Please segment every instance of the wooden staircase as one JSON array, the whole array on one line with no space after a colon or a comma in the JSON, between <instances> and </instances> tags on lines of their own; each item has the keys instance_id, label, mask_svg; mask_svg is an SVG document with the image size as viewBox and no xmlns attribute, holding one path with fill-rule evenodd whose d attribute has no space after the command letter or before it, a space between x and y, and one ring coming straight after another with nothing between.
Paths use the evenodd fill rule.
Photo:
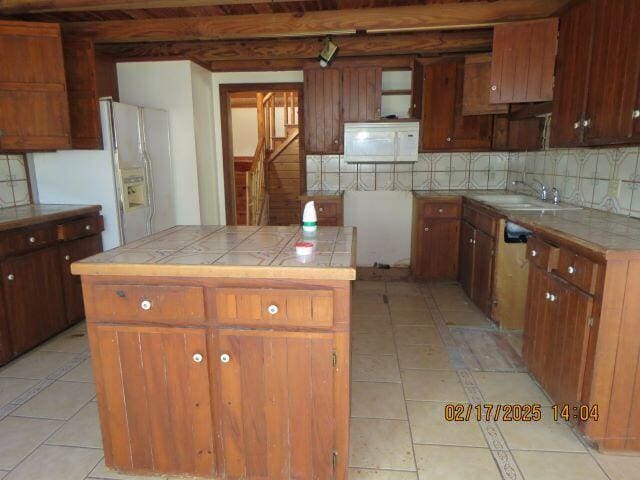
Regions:
<instances>
[{"instance_id":1,"label":"wooden staircase","mask_svg":"<svg viewBox=\"0 0 640 480\"><path fill-rule=\"evenodd\" d=\"M250 169L246 173L246 225L288 225L301 221L298 203L300 187L299 131L297 113L297 92L270 92L266 94L257 92L258 118L258 143ZM276 106L280 101L284 108L282 118L278 119L276 113ZM286 136L277 136L277 121L281 121ZM240 224L240 215L236 222Z\"/></svg>"}]
</instances>

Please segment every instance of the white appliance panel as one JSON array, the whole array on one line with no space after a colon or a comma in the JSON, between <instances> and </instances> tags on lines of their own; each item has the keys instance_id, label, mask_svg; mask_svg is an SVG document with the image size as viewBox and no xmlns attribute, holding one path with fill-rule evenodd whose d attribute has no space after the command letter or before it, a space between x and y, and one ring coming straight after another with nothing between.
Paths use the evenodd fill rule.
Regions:
<instances>
[{"instance_id":1,"label":"white appliance panel","mask_svg":"<svg viewBox=\"0 0 640 480\"><path fill-rule=\"evenodd\" d=\"M120 168L134 168L143 166L141 129L140 120L139 107L116 102L112 103L115 144L117 149L118 157L118 163Z\"/></svg>"},{"instance_id":2,"label":"white appliance panel","mask_svg":"<svg viewBox=\"0 0 640 480\"><path fill-rule=\"evenodd\" d=\"M143 130L143 145L150 168L150 195L152 205L151 218L151 231L154 233L176 226L176 220L173 181L173 173L169 127L169 116L167 111L148 108L142 108Z\"/></svg>"},{"instance_id":3,"label":"white appliance panel","mask_svg":"<svg viewBox=\"0 0 640 480\"><path fill-rule=\"evenodd\" d=\"M344 129L344 155L347 162L352 163L378 163L411 162L417 161L418 155L418 146L419 126L418 122L380 122L378 123L346 123Z\"/></svg>"}]
</instances>

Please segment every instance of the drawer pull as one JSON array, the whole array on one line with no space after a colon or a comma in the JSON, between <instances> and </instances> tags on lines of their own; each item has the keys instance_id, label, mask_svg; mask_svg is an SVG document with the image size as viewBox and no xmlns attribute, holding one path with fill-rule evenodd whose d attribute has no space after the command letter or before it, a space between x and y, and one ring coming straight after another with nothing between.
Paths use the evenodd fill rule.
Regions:
<instances>
[{"instance_id":1,"label":"drawer pull","mask_svg":"<svg viewBox=\"0 0 640 480\"><path fill-rule=\"evenodd\" d=\"M198 353L195 353L192 358L195 363L201 363L203 359L203 358L202 354Z\"/></svg>"},{"instance_id":2,"label":"drawer pull","mask_svg":"<svg viewBox=\"0 0 640 480\"><path fill-rule=\"evenodd\" d=\"M15 278L16 277L12 274L9 274L7 277L7 278L9 281L13 281Z\"/></svg>"},{"instance_id":3,"label":"drawer pull","mask_svg":"<svg viewBox=\"0 0 640 480\"><path fill-rule=\"evenodd\" d=\"M444 209L443 208L439 208L438 211L438 213L443 213L444 211Z\"/></svg>"},{"instance_id":4,"label":"drawer pull","mask_svg":"<svg viewBox=\"0 0 640 480\"><path fill-rule=\"evenodd\" d=\"M531 256L534 257L535 257L539 254L538 253L536 250L532 250L531 252Z\"/></svg>"},{"instance_id":5,"label":"drawer pull","mask_svg":"<svg viewBox=\"0 0 640 480\"><path fill-rule=\"evenodd\" d=\"M64 259L67 261L71 260L70 259L70 255L65 255Z\"/></svg>"},{"instance_id":6,"label":"drawer pull","mask_svg":"<svg viewBox=\"0 0 640 480\"><path fill-rule=\"evenodd\" d=\"M278 313L279 309L277 305L269 305L267 309L267 310L269 314L274 315Z\"/></svg>"},{"instance_id":7,"label":"drawer pull","mask_svg":"<svg viewBox=\"0 0 640 480\"><path fill-rule=\"evenodd\" d=\"M91 225L89 224L85 226L85 230L90 231L91 229Z\"/></svg>"},{"instance_id":8,"label":"drawer pull","mask_svg":"<svg viewBox=\"0 0 640 480\"><path fill-rule=\"evenodd\" d=\"M151 306L151 302L147 300L145 300L141 302L141 308L144 310L150 310Z\"/></svg>"},{"instance_id":9,"label":"drawer pull","mask_svg":"<svg viewBox=\"0 0 640 480\"><path fill-rule=\"evenodd\" d=\"M36 242L36 238L32 236L32 237L29 238L29 242L31 243L35 243Z\"/></svg>"},{"instance_id":10,"label":"drawer pull","mask_svg":"<svg viewBox=\"0 0 640 480\"><path fill-rule=\"evenodd\" d=\"M575 267L571 266L570 265L567 269L567 271L568 273L573 275L576 271Z\"/></svg>"},{"instance_id":11,"label":"drawer pull","mask_svg":"<svg viewBox=\"0 0 640 480\"><path fill-rule=\"evenodd\" d=\"M225 353L220 356L220 361L223 363L228 363L230 360L230 355Z\"/></svg>"},{"instance_id":12,"label":"drawer pull","mask_svg":"<svg viewBox=\"0 0 640 480\"><path fill-rule=\"evenodd\" d=\"M426 232L428 232L430 230L429 227L425 227L424 230Z\"/></svg>"},{"instance_id":13,"label":"drawer pull","mask_svg":"<svg viewBox=\"0 0 640 480\"><path fill-rule=\"evenodd\" d=\"M318 211L321 213L325 212L324 211L324 208L323 207L319 207Z\"/></svg>"}]
</instances>

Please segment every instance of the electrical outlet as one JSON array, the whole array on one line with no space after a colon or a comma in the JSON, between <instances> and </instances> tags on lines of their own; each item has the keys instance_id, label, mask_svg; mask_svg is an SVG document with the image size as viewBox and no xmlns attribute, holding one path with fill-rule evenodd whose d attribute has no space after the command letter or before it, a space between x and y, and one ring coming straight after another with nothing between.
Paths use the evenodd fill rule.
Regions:
<instances>
[{"instance_id":1,"label":"electrical outlet","mask_svg":"<svg viewBox=\"0 0 640 480\"><path fill-rule=\"evenodd\" d=\"M607 195L610 197L619 197L621 188L621 185L622 181L620 180L610 180L608 184L608 188Z\"/></svg>"}]
</instances>

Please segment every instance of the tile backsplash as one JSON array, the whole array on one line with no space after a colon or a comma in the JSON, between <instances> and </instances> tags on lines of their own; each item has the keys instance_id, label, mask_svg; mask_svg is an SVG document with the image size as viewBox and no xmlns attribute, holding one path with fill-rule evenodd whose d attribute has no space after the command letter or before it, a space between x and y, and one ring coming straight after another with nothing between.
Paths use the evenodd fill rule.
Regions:
<instances>
[{"instance_id":1,"label":"tile backsplash","mask_svg":"<svg viewBox=\"0 0 640 480\"><path fill-rule=\"evenodd\" d=\"M506 189L509 154L505 152L485 152L457 153L421 153L417 162L413 163L357 164L347 164L342 155L308 155L306 159L307 163L307 190L438 190L461 189Z\"/></svg>"},{"instance_id":2,"label":"tile backsplash","mask_svg":"<svg viewBox=\"0 0 640 480\"><path fill-rule=\"evenodd\" d=\"M25 157L22 155L6 155L0 154L0 208L10 207L29 204L31 203Z\"/></svg>"},{"instance_id":3,"label":"tile backsplash","mask_svg":"<svg viewBox=\"0 0 640 480\"><path fill-rule=\"evenodd\" d=\"M561 201L592 208L640 218L640 169L638 169L640 146L615 148L549 149L537 152L529 152L513 153L509 156L507 189L531 193L530 189L519 185L515 187L510 183L514 180L523 180L530 184L534 184L536 180L542 182L550 188L555 187L559 190Z\"/></svg>"}]
</instances>

